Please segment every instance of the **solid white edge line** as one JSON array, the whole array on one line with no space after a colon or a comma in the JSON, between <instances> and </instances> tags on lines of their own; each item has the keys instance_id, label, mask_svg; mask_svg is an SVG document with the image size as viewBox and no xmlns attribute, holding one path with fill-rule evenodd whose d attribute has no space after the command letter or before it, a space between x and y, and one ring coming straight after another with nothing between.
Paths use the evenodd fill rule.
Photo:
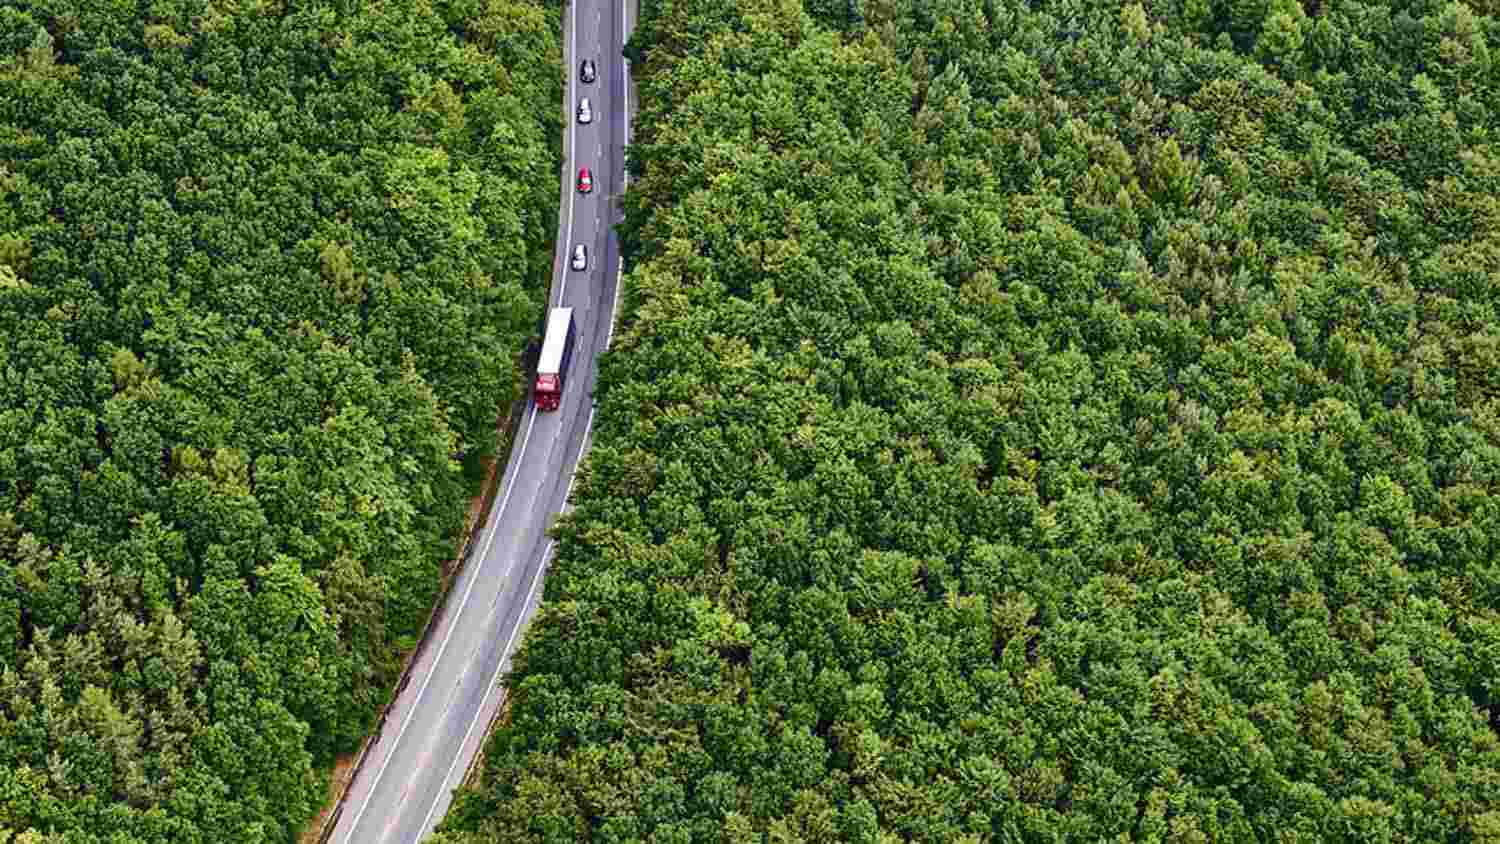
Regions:
<instances>
[{"instance_id":1,"label":"solid white edge line","mask_svg":"<svg viewBox=\"0 0 1500 844\"><path fill-rule=\"evenodd\" d=\"M516 638L525 624L527 612L545 570L556 546L556 541L552 540L544 551L542 563L534 574L523 603L521 616L502 650L501 658L480 700L480 711L494 693L500 678L503 674ZM439 794L448 791L448 784L474 731L483 719L476 717L471 722L459 747L458 752L441 781ZM579 454L580 461L587 450L589 437L587 433L591 428L594 412L591 408ZM564 496L563 509L567 508L577 476L576 461ZM422 823L421 830L426 831L438 804L434 802Z\"/></svg>"},{"instance_id":2,"label":"solid white edge line","mask_svg":"<svg viewBox=\"0 0 1500 844\"><path fill-rule=\"evenodd\" d=\"M620 57L622 70L621 77L624 84L624 96L625 106L623 110L622 141L621 150L623 155L624 147L628 143L630 122L630 80L629 67L630 63L623 53L623 47L629 38L630 32L628 20L628 8L630 0L621 0L621 23L620 36L621 44ZM622 163L623 183L628 186L629 176Z\"/></svg>"},{"instance_id":3,"label":"solid white edge line","mask_svg":"<svg viewBox=\"0 0 1500 844\"><path fill-rule=\"evenodd\" d=\"M570 54L567 58L567 71L569 79L569 102L572 107L567 113L570 129L569 153L573 158L563 175L563 183L569 197L568 206L568 222L566 227L567 239L564 254L571 261L570 255L572 243L576 190L571 189L570 180L570 175L572 171L572 163L576 161L577 123L576 116L573 112L577 105L576 76L572 65L577 59L577 44L578 32L577 27L578 7L580 0L572 0L570 12L571 16L571 49ZM397 734L396 743L399 744L399 740L419 703L442 655L453 632L450 626L449 635L445 637L443 644L433 664L433 670L428 675L413 704L411 711L409 711L401 729ZM571 267L571 262L567 266L561 267L561 276L558 288L557 306L561 307L565 300L567 275ZM496 519L490 533L490 541L492 541L510 495L514 488L514 483L507 490L499 510L496 514ZM419 828L416 841L420 841L427 831L427 826L441 798L433 803ZM522 446L521 453L524 458L526 445L529 441L530 434L535 420L536 410L533 404L528 417L528 423ZM468 740L468 732L460 746L459 752L441 784L439 795L446 788L447 780L451 775L452 769L462 755L464 745ZM463 606L467 603L469 593L477 579L477 573L471 580L460 606L460 614ZM377 785L389 759L389 753L380 770L375 781ZM487 556L490 545L488 541L480 557L481 562ZM365 804L355 819L355 824L368 805L369 799L367 794ZM479 719L476 718L470 725L470 733ZM503 665L506 654L503 650L501 664ZM481 699L481 708L489 693ZM374 783L369 791L374 792ZM518 461L516 465L521 466L522 462ZM508 644L506 650L510 650Z\"/></svg>"},{"instance_id":4,"label":"solid white edge line","mask_svg":"<svg viewBox=\"0 0 1500 844\"><path fill-rule=\"evenodd\" d=\"M412 718L417 710L446 649L454 634L458 621L468 601L473 588L479 577L477 571L470 576L470 581L454 613L452 621L427 674L411 704L386 756L371 782L360 808L349 825L350 835L344 840L349 840L368 806ZM515 484L511 483L504 494L491 526L480 560L485 558L496 534ZM530 410L526 431L523 436L520 453L523 457L535 419L536 412L533 404ZM523 460L517 459L517 471L524 464Z\"/></svg>"},{"instance_id":5,"label":"solid white edge line","mask_svg":"<svg viewBox=\"0 0 1500 844\"><path fill-rule=\"evenodd\" d=\"M594 418L596 407L591 404L588 419L586 420L584 440L580 448L579 457L580 463L587 451L588 445L591 439L591 435L592 423ZM574 471L565 494L563 507L566 509L569 504L574 483L576 479L577 471L577 463L575 463Z\"/></svg>"},{"instance_id":6,"label":"solid white edge line","mask_svg":"<svg viewBox=\"0 0 1500 844\"><path fill-rule=\"evenodd\" d=\"M516 637L522 628L526 613L550 558L556 545L555 540L550 542L544 552L542 564L534 575L522 608L522 615L502 650L501 659L480 701L480 709L493 693L503 671ZM476 717L471 723L460 745L459 750L440 784L439 796L447 790L448 783L458 762L462 757L464 748L472 737L473 731L482 719ZM568 68L569 76L570 102L576 103L576 82L573 78L571 62L577 55L576 45L577 39L577 8L579 0L573 0L572 7L572 54ZM628 137L629 115L629 96L628 63L622 56L622 68L625 72L622 76L625 94L625 104L622 137ZM617 287L612 307L610 324L605 345L606 350L612 339L615 318L619 304L619 272L623 267L623 258L620 257L617 271ZM585 426L585 438L580 448L579 459L581 460L587 449L596 408L591 407ZM503 498L501 506L490 532L490 538L480 559L484 559L488 552L489 546L498 527L499 516L503 514L505 505L508 501L512 486ZM433 803L419 828L418 841L428 830L428 826L441 798ZM577 463L575 462L564 497L563 508L567 509L577 475ZM575 191L569 191L569 208L567 229L571 246ZM570 151L576 155L576 141L577 123L570 109ZM627 12L628 0L621 3L621 18L622 24L621 35L622 41L627 38L626 31L628 24ZM527 430L523 439L522 452L523 456L535 419L536 411L533 405L529 417ZM429 672L428 677L414 702L413 712L419 703L433 672ZM562 291L565 291L567 269L564 269L558 300L560 305L564 301ZM623 173L623 181L627 186L629 181L628 173ZM383 775L385 764L376 778L375 783L378 784L381 773ZM405 722L397 737L397 744L405 728ZM443 644L444 649L452 633L451 629ZM468 602L468 590L465 591L464 603ZM408 712L406 721L409 722L412 712ZM356 815L355 821L356 825L360 815ZM440 660L442 652L441 648L438 656ZM602 159L602 145L599 155ZM471 580L469 590L475 581ZM433 663L435 670L437 660ZM374 791L373 783L370 792ZM363 806L359 814L363 814ZM367 794L366 807L369 799ZM390 761L388 756L386 762Z\"/></svg>"},{"instance_id":7,"label":"solid white edge line","mask_svg":"<svg viewBox=\"0 0 1500 844\"><path fill-rule=\"evenodd\" d=\"M561 307L565 301L566 282L571 268L571 248L573 240L574 205L577 190L570 184L577 155L577 121L576 110L578 101L576 71L572 65L577 60L577 11L580 0L571 0L571 49L568 57L567 71L569 79L569 101L572 106L567 113L570 128L569 159L563 175L563 183L568 195L568 210L564 256L567 262L561 269L561 275L558 287L557 307Z\"/></svg>"},{"instance_id":8,"label":"solid white edge line","mask_svg":"<svg viewBox=\"0 0 1500 844\"><path fill-rule=\"evenodd\" d=\"M613 332L615 327L621 292L621 284L620 280L623 273L623 257L619 257L617 269L617 284L612 307L606 339L603 350L607 351L612 343Z\"/></svg>"},{"instance_id":9,"label":"solid white edge line","mask_svg":"<svg viewBox=\"0 0 1500 844\"><path fill-rule=\"evenodd\" d=\"M624 146L628 143L630 120L630 90L629 61L623 54L623 46L629 37L628 10L630 0L621 0L621 23L620 36L622 47L620 55L625 104L622 113L622 141L621 150L623 156ZM623 255L618 257L617 274L617 282L605 345L606 351L611 345L621 295L623 270ZM627 191L630 180L628 171L622 164L622 184Z\"/></svg>"}]
</instances>

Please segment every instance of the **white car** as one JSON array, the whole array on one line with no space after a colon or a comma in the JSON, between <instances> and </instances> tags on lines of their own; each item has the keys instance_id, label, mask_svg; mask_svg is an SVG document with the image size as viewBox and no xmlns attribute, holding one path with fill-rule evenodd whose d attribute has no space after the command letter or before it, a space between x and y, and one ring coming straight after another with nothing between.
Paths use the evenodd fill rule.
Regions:
<instances>
[{"instance_id":1,"label":"white car","mask_svg":"<svg viewBox=\"0 0 1500 844\"><path fill-rule=\"evenodd\" d=\"M588 124L592 122L592 112L589 98L585 97L580 100L577 112L578 122L581 124Z\"/></svg>"},{"instance_id":2,"label":"white car","mask_svg":"<svg viewBox=\"0 0 1500 844\"><path fill-rule=\"evenodd\" d=\"M571 264L572 269L576 271L586 270L588 261L586 246L582 244L576 244L573 250Z\"/></svg>"}]
</instances>

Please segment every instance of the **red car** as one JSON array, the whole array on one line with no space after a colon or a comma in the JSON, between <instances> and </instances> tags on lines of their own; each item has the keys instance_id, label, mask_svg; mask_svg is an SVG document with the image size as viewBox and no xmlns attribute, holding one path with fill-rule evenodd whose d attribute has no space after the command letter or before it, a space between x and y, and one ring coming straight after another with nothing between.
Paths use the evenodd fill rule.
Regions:
<instances>
[{"instance_id":1,"label":"red car","mask_svg":"<svg viewBox=\"0 0 1500 844\"><path fill-rule=\"evenodd\" d=\"M591 193L593 188L592 176L589 169L585 167L579 170L577 184L577 190L581 193Z\"/></svg>"}]
</instances>

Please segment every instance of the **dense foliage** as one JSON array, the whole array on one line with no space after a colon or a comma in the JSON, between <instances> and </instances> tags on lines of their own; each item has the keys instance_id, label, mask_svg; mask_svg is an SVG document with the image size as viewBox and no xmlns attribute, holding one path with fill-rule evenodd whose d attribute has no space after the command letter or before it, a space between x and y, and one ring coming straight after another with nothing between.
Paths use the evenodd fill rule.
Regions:
<instances>
[{"instance_id":1,"label":"dense foliage","mask_svg":"<svg viewBox=\"0 0 1500 844\"><path fill-rule=\"evenodd\" d=\"M0 842L288 842L321 802L332 756L357 747L431 604L471 491L458 462L493 447L496 412L519 389L514 359L539 317L555 229L561 93L559 3L528 0L10 0L0 6Z\"/></svg>"},{"instance_id":2,"label":"dense foliage","mask_svg":"<svg viewBox=\"0 0 1500 844\"><path fill-rule=\"evenodd\" d=\"M484 785L455 804L443 840L721 842L1211 841L1500 842L1500 137L1500 26L1485 8L1444 0L1150 0L1149 5L1037 0L647 0L631 49L641 105L626 226L628 308L601 373L596 439L547 584L546 603L516 664L509 719L489 743Z\"/></svg>"}]
</instances>

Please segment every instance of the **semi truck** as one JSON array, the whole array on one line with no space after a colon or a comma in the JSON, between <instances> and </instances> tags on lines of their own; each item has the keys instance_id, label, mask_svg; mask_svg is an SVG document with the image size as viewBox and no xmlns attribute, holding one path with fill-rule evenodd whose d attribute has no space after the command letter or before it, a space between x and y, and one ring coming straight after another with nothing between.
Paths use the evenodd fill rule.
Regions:
<instances>
[{"instance_id":1,"label":"semi truck","mask_svg":"<svg viewBox=\"0 0 1500 844\"><path fill-rule=\"evenodd\" d=\"M569 370L575 343L575 331L572 308L553 308L550 313L537 368L534 397L537 408L542 411L553 411L559 407L565 379Z\"/></svg>"}]
</instances>

